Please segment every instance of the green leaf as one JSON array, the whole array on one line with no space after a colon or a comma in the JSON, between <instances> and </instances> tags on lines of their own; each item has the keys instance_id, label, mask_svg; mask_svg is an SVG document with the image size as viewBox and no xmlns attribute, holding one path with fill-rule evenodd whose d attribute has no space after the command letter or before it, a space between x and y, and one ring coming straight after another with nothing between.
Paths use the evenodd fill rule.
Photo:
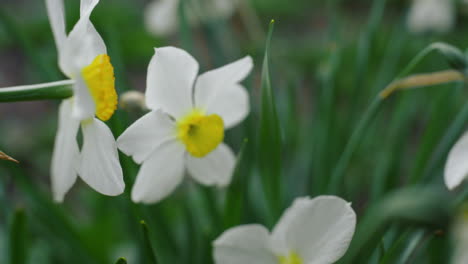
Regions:
<instances>
[{"instance_id":1,"label":"green leaf","mask_svg":"<svg viewBox=\"0 0 468 264\"><path fill-rule=\"evenodd\" d=\"M264 190L270 210L270 220L278 218L281 210L281 163L281 141L279 123L274 97L271 84L269 65L269 58L270 46L274 25L274 20L272 20L269 29L266 44L262 73L262 82L261 113L259 137L259 151L258 156L260 172L262 177Z\"/></svg>"},{"instance_id":2,"label":"green leaf","mask_svg":"<svg viewBox=\"0 0 468 264\"><path fill-rule=\"evenodd\" d=\"M153 249L149 233L149 230L147 225L143 219L140 223L143 235L144 248L143 250L145 254L146 263L158 264L157 258L153 250Z\"/></svg>"},{"instance_id":3,"label":"green leaf","mask_svg":"<svg viewBox=\"0 0 468 264\"><path fill-rule=\"evenodd\" d=\"M9 244L10 260L9 258L11 264L25 264L27 260L28 253L27 234L27 229L26 216L24 210L21 208L15 210L12 223L10 227Z\"/></svg>"},{"instance_id":4,"label":"green leaf","mask_svg":"<svg viewBox=\"0 0 468 264\"><path fill-rule=\"evenodd\" d=\"M3 102L29 101L38 100L66 99L73 96L72 81L60 81L58 82L49 83L34 85L13 87L9 88L0 88L0 103Z\"/></svg>"},{"instance_id":5,"label":"green leaf","mask_svg":"<svg viewBox=\"0 0 468 264\"><path fill-rule=\"evenodd\" d=\"M339 263L364 263L369 257L375 247L379 242L387 228L390 224L395 223L410 225L417 225L423 227L446 227L452 214L450 205L451 201L447 191L439 187L431 187L418 186L401 189L390 194L370 208L367 213L359 222L355 235L348 251L344 257Z\"/></svg>"},{"instance_id":6,"label":"green leaf","mask_svg":"<svg viewBox=\"0 0 468 264\"><path fill-rule=\"evenodd\" d=\"M243 143L237 156L237 160L235 168L233 174L233 181L230 185L227 191L227 196L224 208L224 219L223 224L225 229L232 227L240 222L246 195L247 187L247 181L246 177L247 173L241 173L242 169L241 165L243 158L246 145L248 141L246 138Z\"/></svg>"}]
</instances>

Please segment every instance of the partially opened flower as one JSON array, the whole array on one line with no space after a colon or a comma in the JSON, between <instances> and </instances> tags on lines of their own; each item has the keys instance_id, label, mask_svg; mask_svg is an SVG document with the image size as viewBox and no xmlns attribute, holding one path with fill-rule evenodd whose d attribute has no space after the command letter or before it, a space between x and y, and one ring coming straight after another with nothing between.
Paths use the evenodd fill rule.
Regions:
<instances>
[{"instance_id":1,"label":"partially opened flower","mask_svg":"<svg viewBox=\"0 0 468 264\"><path fill-rule=\"evenodd\" d=\"M448 157L445 168L444 177L445 183L447 187L451 190L455 188L461 184L468 176L468 132L461 137L451 150Z\"/></svg>"},{"instance_id":2,"label":"partially opened flower","mask_svg":"<svg viewBox=\"0 0 468 264\"><path fill-rule=\"evenodd\" d=\"M171 193L182 181L186 169L195 180L205 185L225 186L230 183L235 158L230 148L223 143L224 131L236 125L246 117L249 111L248 95L244 87L239 84L250 72L253 66L251 57L247 57L215 70L209 71L197 77L199 66L195 59L183 50L172 47L157 48L149 65L146 92L146 105L151 111L131 125L117 140L119 149L126 154L132 156L136 163L142 164L132 191L132 201L150 203L159 201Z\"/></svg>"},{"instance_id":3,"label":"partially opened flower","mask_svg":"<svg viewBox=\"0 0 468 264\"><path fill-rule=\"evenodd\" d=\"M451 0L413 0L413 1L408 18L408 28L413 33L444 33L449 31L453 26L455 22L455 14L454 2Z\"/></svg>"},{"instance_id":4,"label":"partially opened flower","mask_svg":"<svg viewBox=\"0 0 468 264\"><path fill-rule=\"evenodd\" d=\"M148 4L144 14L146 28L151 33L155 35L168 35L176 32L179 27L179 10L180 0L154 0ZM239 0L188 0L184 2L186 8L184 8L186 17L188 21L191 25L195 25L204 20L211 20L231 17L239 3Z\"/></svg>"},{"instance_id":5,"label":"partially opened flower","mask_svg":"<svg viewBox=\"0 0 468 264\"><path fill-rule=\"evenodd\" d=\"M72 80L70 82L73 86L74 96L61 103L59 113L59 126L56 137L52 161L52 185L55 201L62 201L65 195L74 183L78 175L89 185L100 193L108 195L117 195L123 192L124 186L122 171L119 160L115 140L110 130L102 121L108 120L114 113L117 103L117 96L114 85L115 81L113 69L106 51L106 46L90 20L91 13L99 0L81 0L80 11L80 18L68 35L65 31L65 22L63 0L47 0L46 5L52 29L58 52L59 65L63 73ZM83 144L80 151L76 138L80 125L83 133Z\"/></svg>"},{"instance_id":6,"label":"partially opened flower","mask_svg":"<svg viewBox=\"0 0 468 264\"><path fill-rule=\"evenodd\" d=\"M248 263L263 264L325 264L334 263L344 255L352 239L356 223L356 216L349 203L336 196L320 196L314 199L306 198L297 198L291 207L287 209L271 233L265 227L255 224L241 226L232 228L226 231L213 243L214 249L214 259L216 264L244 264Z\"/></svg>"}]
</instances>

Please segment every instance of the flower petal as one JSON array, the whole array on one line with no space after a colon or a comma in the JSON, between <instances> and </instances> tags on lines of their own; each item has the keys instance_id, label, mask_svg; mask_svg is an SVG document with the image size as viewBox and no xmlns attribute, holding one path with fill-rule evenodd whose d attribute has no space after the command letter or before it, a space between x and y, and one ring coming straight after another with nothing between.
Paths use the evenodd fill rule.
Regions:
<instances>
[{"instance_id":1,"label":"flower petal","mask_svg":"<svg viewBox=\"0 0 468 264\"><path fill-rule=\"evenodd\" d=\"M245 225L243 226L235 227L227 230L217 239L213 242L214 252L214 259L216 264L278 264L278 259L272 252L269 245L269 234L265 227L258 225Z\"/></svg>"},{"instance_id":2,"label":"flower petal","mask_svg":"<svg viewBox=\"0 0 468 264\"><path fill-rule=\"evenodd\" d=\"M245 88L238 84L231 85L226 85L217 95L216 100L213 100L209 105L205 107L200 107L206 109L206 114L216 114L222 117L224 124L225 129L231 128L235 126L244 120L250 112L249 97L248 93Z\"/></svg>"},{"instance_id":3,"label":"flower petal","mask_svg":"<svg viewBox=\"0 0 468 264\"><path fill-rule=\"evenodd\" d=\"M123 175L119 160L115 139L112 133L105 123L97 119L93 119L92 121L86 121L90 123L82 123L83 141L83 145L81 153L81 162L79 172L79 174L83 180L95 190L105 195L115 196L120 194L124 191L125 185L123 179Z\"/></svg>"},{"instance_id":4,"label":"flower petal","mask_svg":"<svg viewBox=\"0 0 468 264\"><path fill-rule=\"evenodd\" d=\"M191 176L200 183L206 185L216 185L222 187L227 186L231 182L233 170L234 170L236 159L231 149L222 142L217 148L207 155L201 158L194 157L188 154L187 157L187 168Z\"/></svg>"},{"instance_id":5,"label":"flower petal","mask_svg":"<svg viewBox=\"0 0 468 264\"><path fill-rule=\"evenodd\" d=\"M98 4L99 0L81 0L80 3L80 17L86 16L90 16L89 15L95 7Z\"/></svg>"},{"instance_id":6,"label":"flower petal","mask_svg":"<svg viewBox=\"0 0 468 264\"><path fill-rule=\"evenodd\" d=\"M91 95L90 91L83 78L80 76L75 79L77 81L73 87L74 96L73 117L79 120L86 120L94 117L96 110L96 105L94 100Z\"/></svg>"},{"instance_id":7,"label":"flower petal","mask_svg":"<svg viewBox=\"0 0 468 264\"><path fill-rule=\"evenodd\" d=\"M194 58L184 50L173 47L165 47L155 49L155 54L151 60L148 69L146 96L146 102L148 107L154 110L161 109L176 118L180 117L185 114L189 113L193 106L192 101L192 88L196 77L198 73L198 64Z\"/></svg>"},{"instance_id":8,"label":"flower petal","mask_svg":"<svg viewBox=\"0 0 468 264\"><path fill-rule=\"evenodd\" d=\"M62 53L59 59L59 63L62 71L72 78L81 75L81 71L84 67L89 65L95 58L97 56L103 54L107 54L107 50L103 40L89 19L90 13L90 12L81 17L64 42Z\"/></svg>"},{"instance_id":9,"label":"flower petal","mask_svg":"<svg viewBox=\"0 0 468 264\"><path fill-rule=\"evenodd\" d=\"M144 161L137 176L137 178L132 190L132 199L134 202L153 203L160 201L174 191L175 189L182 181L184 173L184 146L177 141L173 140L174 141L167 141L157 147L147 160Z\"/></svg>"},{"instance_id":10,"label":"flower petal","mask_svg":"<svg viewBox=\"0 0 468 264\"><path fill-rule=\"evenodd\" d=\"M227 128L231 127L242 121L249 112L248 95L244 88L238 83L247 77L253 67L252 57L248 56L244 58L220 68L207 72L199 76L196 83L195 90L195 103L196 107L200 107L205 109L209 112L219 114L223 119Z\"/></svg>"},{"instance_id":11,"label":"flower petal","mask_svg":"<svg viewBox=\"0 0 468 264\"><path fill-rule=\"evenodd\" d=\"M61 53L61 49L64 42L66 38L64 5L63 0L46 0L46 6L49 19L51 25L52 31L57 48L59 54Z\"/></svg>"},{"instance_id":12,"label":"flower petal","mask_svg":"<svg viewBox=\"0 0 468 264\"><path fill-rule=\"evenodd\" d=\"M62 202L65 195L76 181L77 175L77 169L79 161L79 150L76 138L79 127L79 120L72 118L72 101L69 99L62 102L59 109L59 115L58 128L55 140L54 149L52 157L51 172L52 189L55 201Z\"/></svg>"},{"instance_id":13,"label":"flower petal","mask_svg":"<svg viewBox=\"0 0 468 264\"><path fill-rule=\"evenodd\" d=\"M468 177L468 131L460 138L451 150L448 156L445 168L444 178L446 186L451 190L453 189L462 183L462 181Z\"/></svg>"},{"instance_id":14,"label":"flower petal","mask_svg":"<svg viewBox=\"0 0 468 264\"><path fill-rule=\"evenodd\" d=\"M276 251L280 254L285 255L292 251L297 252L302 259L304 263L334 263L343 256L347 249L354 233L356 222L356 216L349 203L338 197L332 196L320 196L314 199L304 198L296 199L292 206L285 212L273 231L273 243Z\"/></svg>"},{"instance_id":15,"label":"flower petal","mask_svg":"<svg viewBox=\"0 0 468 264\"><path fill-rule=\"evenodd\" d=\"M150 156L157 146L168 140L175 139L175 123L164 113L160 110L155 111L151 111L139 119L128 128L124 132L117 140L118 148L128 156L132 156L136 163L140 164Z\"/></svg>"},{"instance_id":16,"label":"flower petal","mask_svg":"<svg viewBox=\"0 0 468 264\"><path fill-rule=\"evenodd\" d=\"M158 1L151 1L145 9L144 16L146 29L151 33L155 35L168 35L176 32L178 28L178 14L179 0L160 0Z\"/></svg>"}]
</instances>

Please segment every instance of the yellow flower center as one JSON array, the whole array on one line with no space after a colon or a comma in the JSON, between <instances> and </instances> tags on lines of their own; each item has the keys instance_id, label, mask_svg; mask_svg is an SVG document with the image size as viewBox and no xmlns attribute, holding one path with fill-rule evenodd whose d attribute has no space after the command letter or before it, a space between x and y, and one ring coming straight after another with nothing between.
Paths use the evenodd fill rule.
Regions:
<instances>
[{"instance_id":1,"label":"yellow flower center","mask_svg":"<svg viewBox=\"0 0 468 264\"><path fill-rule=\"evenodd\" d=\"M279 264L303 264L303 262L299 255L296 252L292 251L291 251L288 256L279 256Z\"/></svg>"},{"instance_id":2,"label":"yellow flower center","mask_svg":"<svg viewBox=\"0 0 468 264\"><path fill-rule=\"evenodd\" d=\"M82 76L96 104L96 115L100 120L106 121L110 119L117 108L118 98L115 89L115 83L114 70L110 60L109 56L105 54L101 54L96 57L91 64L82 69Z\"/></svg>"},{"instance_id":3,"label":"yellow flower center","mask_svg":"<svg viewBox=\"0 0 468 264\"><path fill-rule=\"evenodd\" d=\"M192 156L200 158L205 156L217 147L224 139L224 124L222 118L215 114L209 115L205 115L204 111L195 109L193 111L177 122L177 136L184 144L187 150Z\"/></svg>"}]
</instances>

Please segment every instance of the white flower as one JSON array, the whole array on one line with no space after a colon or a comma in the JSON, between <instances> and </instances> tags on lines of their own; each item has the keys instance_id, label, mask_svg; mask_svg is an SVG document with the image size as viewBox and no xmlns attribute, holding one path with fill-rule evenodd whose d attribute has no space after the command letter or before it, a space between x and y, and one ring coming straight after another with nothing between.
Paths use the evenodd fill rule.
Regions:
<instances>
[{"instance_id":1,"label":"white flower","mask_svg":"<svg viewBox=\"0 0 468 264\"><path fill-rule=\"evenodd\" d=\"M235 157L229 147L223 143L224 130L233 127L244 119L249 111L248 95L244 87L239 84L250 72L253 66L251 57L247 57L215 70L209 71L197 77L199 66L193 57L183 50L172 47L157 48L148 68L146 95L146 104L151 111L131 125L117 140L119 149L134 159L138 164L142 164L132 191L132 201L150 203L159 201L171 193L182 181L185 167L195 180L205 185L227 186L230 182L235 161Z\"/></svg>"},{"instance_id":2,"label":"white flower","mask_svg":"<svg viewBox=\"0 0 468 264\"><path fill-rule=\"evenodd\" d=\"M454 4L452 0L413 0L413 3L409 13L408 22L408 27L411 32L416 34L421 33L433 32L438 33L444 33L449 31L453 26L455 22L455 11Z\"/></svg>"},{"instance_id":3,"label":"white flower","mask_svg":"<svg viewBox=\"0 0 468 264\"><path fill-rule=\"evenodd\" d=\"M468 132L461 137L451 150L448 157L445 168L444 177L445 183L447 187L451 190L455 188L463 182L468 176Z\"/></svg>"},{"instance_id":4,"label":"white flower","mask_svg":"<svg viewBox=\"0 0 468 264\"><path fill-rule=\"evenodd\" d=\"M53 194L56 201L63 201L65 195L74 183L78 175L95 190L106 195L117 195L123 192L124 188L123 175L118 156L115 140L109 128L94 116L104 121L108 120L115 111L117 103L117 96L114 85L114 76L113 69L106 51L106 47L102 39L90 21L91 12L97 4L99 0L81 0L80 11L80 18L68 35L65 31L65 18L63 0L47 0L46 5L52 29L58 52L59 65L63 73L72 80L74 95L71 99L64 100L60 105L59 116L59 125L55 141L51 170ZM80 125L82 130L83 144L80 151L76 138Z\"/></svg>"},{"instance_id":5,"label":"white flower","mask_svg":"<svg viewBox=\"0 0 468 264\"><path fill-rule=\"evenodd\" d=\"M350 204L338 197L332 196L320 196L314 199L306 198L297 198L291 207L287 209L271 233L265 227L256 224L234 227L224 232L214 243L214 258L216 264L244 264L248 263L263 264L323 264L334 263L344 255L352 239L356 223L356 216Z\"/></svg>"},{"instance_id":6,"label":"white flower","mask_svg":"<svg viewBox=\"0 0 468 264\"><path fill-rule=\"evenodd\" d=\"M154 0L149 4L145 10L144 16L146 29L151 33L155 35L168 35L176 32L179 27L179 10L180 0ZM198 24L201 20L213 20L231 17L239 3L239 0L206 0L202 1L198 0L187 0L183 3L186 4L185 14L190 24L194 25Z\"/></svg>"}]
</instances>

